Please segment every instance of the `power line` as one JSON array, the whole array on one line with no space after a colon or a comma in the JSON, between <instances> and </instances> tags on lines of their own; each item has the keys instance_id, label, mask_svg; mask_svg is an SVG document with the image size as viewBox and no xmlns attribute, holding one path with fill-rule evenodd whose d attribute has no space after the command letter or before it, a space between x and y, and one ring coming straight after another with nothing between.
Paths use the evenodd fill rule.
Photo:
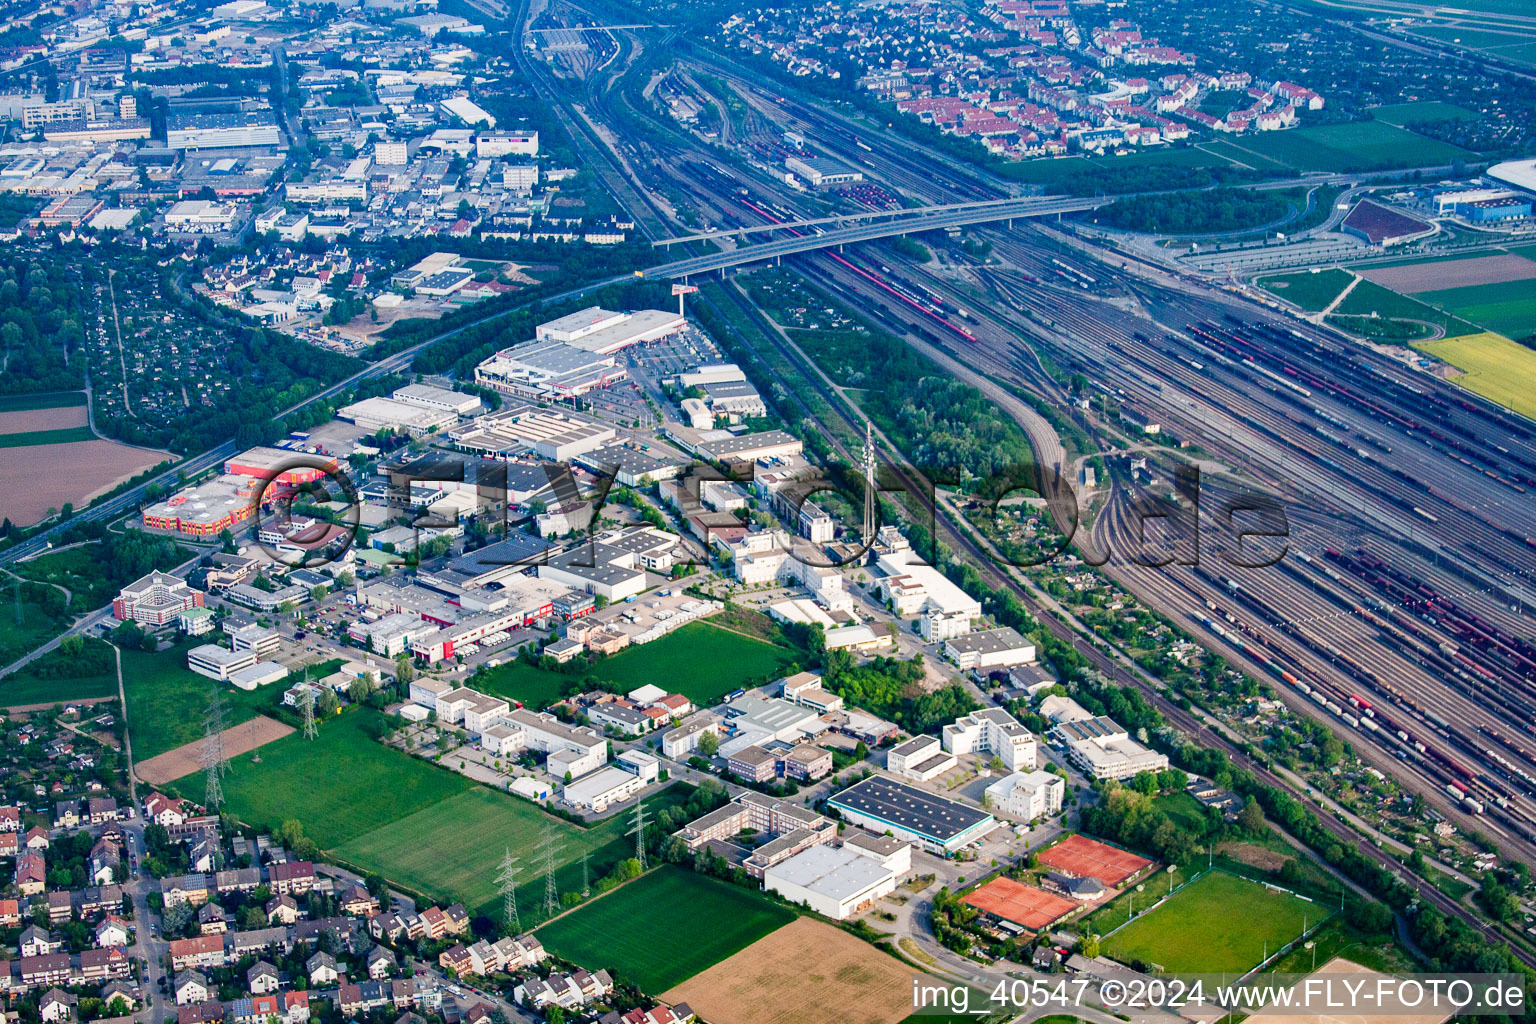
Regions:
<instances>
[{"instance_id":1,"label":"power line","mask_svg":"<svg viewBox=\"0 0 1536 1024\"><path fill-rule=\"evenodd\" d=\"M516 935L521 931L519 913L516 898L516 882L519 869L510 852L510 847L506 847L505 853L496 881L503 899L503 909L504 923L511 934Z\"/></svg>"},{"instance_id":2,"label":"power line","mask_svg":"<svg viewBox=\"0 0 1536 1024\"><path fill-rule=\"evenodd\" d=\"M554 917L559 910L559 902L555 876L555 862L556 842L551 822L546 821L541 843L544 863L545 883L545 896L544 909L546 917Z\"/></svg>"},{"instance_id":3,"label":"power line","mask_svg":"<svg viewBox=\"0 0 1536 1024\"><path fill-rule=\"evenodd\" d=\"M223 747L224 715L224 701L222 692L216 684L210 691L210 700L204 715L205 729L205 740L199 756L199 762L205 773L205 807L214 812L222 804L223 798L221 779L226 769Z\"/></svg>"},{"instance_id":4,"label":"power line","mask_svg":"<svg viewBox=\"0 0 1536 1024\"><path fill-rule=\"evenodd\" d=\"M635 813L635 826L628 832L636 837L636 857L642 871L646 868L645 834L646 822L643 798L636 804Z\"/></svg>"}]
</instances>

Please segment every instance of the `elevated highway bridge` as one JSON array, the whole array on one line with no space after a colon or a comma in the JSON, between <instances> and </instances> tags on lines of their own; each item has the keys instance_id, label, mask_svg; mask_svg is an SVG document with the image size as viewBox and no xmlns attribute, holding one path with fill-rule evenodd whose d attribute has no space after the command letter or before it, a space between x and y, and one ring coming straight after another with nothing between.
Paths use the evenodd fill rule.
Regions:
<instances>
[{"instance_id":1,"label":"elevated highway bridge","mask_svg":"<svg viewBox=\"0 0 1536 1024\"><path fill-rule=\"evenodd\" d=\"M1032 197L959 204L789 222L667 239L657 245L752 233L807 228L807 233L671 262L635 272L637 277L648 280L676 279L808 251L881 238L976 224L1078 212L1114 202L1113 198L1046 198ZM820 231L818 224L847 222L851 219L859 223Z\"/></svg>"}]
</instances>

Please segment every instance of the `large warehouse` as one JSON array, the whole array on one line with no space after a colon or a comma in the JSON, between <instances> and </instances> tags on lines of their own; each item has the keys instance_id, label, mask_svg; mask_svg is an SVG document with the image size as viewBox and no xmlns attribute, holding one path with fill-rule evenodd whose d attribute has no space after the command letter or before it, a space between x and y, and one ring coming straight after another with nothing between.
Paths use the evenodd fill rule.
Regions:
<instances>
[{"instance_id":1,"label":"large warehouse","mask_svg":"<svg viewBox=\"0 0 1536 1024\"><path fill-rule=\"evenodd\" d=\"M684 317L676 313L658 310L639 310L629 313L611 311L593 306L539 325L535 331L535 340L562 342L593 353L608 355L633 345L659 339L681 330L685 323Z\"/></svg>"},{"instance_id":2,"label":"large warehouse","mask_svg":"<svg viewBox=\"0 0 1536 1024\"><path fill-rule=\"evenodd\" d=\"M991 832L998 824L989 812L965 806L883 776L875 776L857 783L831 797L827 805L837 809L845 820L861 825L878 834L889 831L897 838L916 843L936 854L948 856Z\"/></svg>"},{"instance_id":3,"label":"large warehouse","mask_svg":"<svg viewBox=\"0 0 1536 1024\"><path fill-rule=\"evenodd\" d=\"M764 888L779 894L792 903L805 903L814 911L834 920L844 920L857 911L896 889L898 874L875 856L848 845L836 847L823 844L813 846L765 870L763 876Z\"/></svg>"}]
</instances>

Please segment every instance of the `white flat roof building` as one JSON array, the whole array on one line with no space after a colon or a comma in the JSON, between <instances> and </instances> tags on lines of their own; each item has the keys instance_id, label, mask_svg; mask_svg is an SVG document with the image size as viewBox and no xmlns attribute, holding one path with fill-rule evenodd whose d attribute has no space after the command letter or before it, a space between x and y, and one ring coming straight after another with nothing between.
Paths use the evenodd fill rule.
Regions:
<instances>
[{"instance_id":1,"label":"white flat roof building","mask_svg":"<svg viewBox=\"0 0 1536 1024\"><path fill-rule=\"evenodd\" d=\"M1009 771L1033 770L1037 764L1038 744L1034 735L1003 708L987 708L961 717L942 729L943 747L956 755L974 754L990 754L999 758Z\"/></svg>"},{"instance_id":2,"label":"white flat roof building","mask_svg":"<svg viewBox=\"0 0 1536 1024\"><path fill-rule=\"evenodd\" d=\"M255 665L259 659L255 650L233 651L215 645L207 644L190 649L187 654L187 665L190 670L206 677L222 681L228 680L232 674Z\"/></svg>"},{"instance_id":3,"label":"white flat roof building","mask_svg":"<svg viewBox=\"0 0 1536 1024\"><path fill-rule=\"evenodd\" d=\"M455 411L444 408L434 408L391 398L371 397L339 408L336 413L338 417L349 421L370 433L383 429L404 431L413 436L419 436L457 424L459 416Z\"/></svg>"},{"instance_id":4,"label":"white flat roof building","mask_svg":"<svg viewBox=\"0 0 1536 1024\"><path fill-rule=\"evenodd\" d=\"M1168 767L1169 761L1166 755L1149 749L1130 737L1128 731L1107 717L1100 716L1059 724L1052 731L1052 737L1066 748L1069 758L1087 774L1095 778L1121 780L1132 777L1143 771L1160 771Z\"/></svg>"},{"instance_id":5,"label":"white flat roof building","mask_svg":"<svg viewBox=\"0 0 1536 1024\"><path fill-rule=\"evenodd\" d=\"M1029 821L1060 811L1064 801L1065 783L1063 777L1041 770L1026 772L1014 772L989 785L984 792L987 806L997 812L1012 818Z\"/></svg>"},{"instance_id":6,"label":"white flat roof building","mask_svg":"<svg viewBox=\"0 0 1536 1024\"><path fill-rule=\"evenodd\" d=\"M1006 667L1034 662L1036 655L1036 647L1010 626L970 633L944 640L943 654L961 670L977 669L982 670L997 667Z\"/></svg>"},{"instance_id":7,"label":"white flat roof building","mask_svg":"<svg viewBox=\"0 0 1536 1024\"><path fill-rule=\"evenodd\" d=\"M611 806L641 792L647 784L647 780L636 774L617 767L605 767L565 784L562 791L562 801L576 809L599 813Z\"/></svg>"},{"instance_id":8,"label":"white flat roof building","mask_svg":"<svg viewBox=\"0 0 1536 1024\"><path fill-rule=\"evenodd\" d=\"M228 681L238 689L250 691L264 685L280 681L287 677L288 669L277 662L268 660L258 662L248 667L231 673Z\"/></svg>"},{"instance_id":9,"label":"white flat roof building","mask_svg":"<svg viewBox=\"0 0 1536 1024\"><path fill-rule=\"evenodd\" d=\"M887 770L897 776L918 781L928 781L956 767L958 763L957 756L942 749L939 738L931 735L918 735L891 748L887 755Z\"/></svg>"},{"instance_id":10,"label":"white flat roof building","mask_svg":"<svg viewBox=\"0 0 1536 1024\"><path fill-rule=\"evenodd\" d=\"M843 846L835 847L823 844L814 846L766 869L763 876L764 887L779 894L791 902L807 904L814 911L834 920L844 920L863 907L894 891L897 883L897 873L877 859Z\"/></svg>"},{"instance_id":11,"label":"white flat roof building","mask_svg":"<svg viewBox=\"0 0 1536 1024\"><path fill-rule=\"evenodd\" d=\"M593 353L610 354L635 344L655 340L681 330L685 323L684 317L673 312L657 310L639 310L629 313L611 311L593 306L539 325L534 332L536 340L562 342Z\"/></svg>"},{"instance_id":12,"label":"white flat roof building","mask_svg":"<svg viewBox=\"0 0 1536 1024\"><path fill-rule=\"evenodd\" d=\"M481 408L482 403L478 396L424 384L411 384L395 389L390 396L396 401L431 409L447 410L460 415L469 415Z\"/></svg>"}]
</instances>

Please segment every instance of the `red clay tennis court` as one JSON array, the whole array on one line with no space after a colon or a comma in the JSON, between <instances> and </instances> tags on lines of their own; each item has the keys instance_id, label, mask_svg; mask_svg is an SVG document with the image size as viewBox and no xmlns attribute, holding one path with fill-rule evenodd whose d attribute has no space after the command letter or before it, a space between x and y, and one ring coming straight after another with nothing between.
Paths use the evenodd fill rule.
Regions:
<instances>
[{"instance_id":1,"label":"red clay tennis court","mask_svg":"<svg viewBox=\"0 0 1536 1024\"><path fill-rule=\"evenodd\" d=\"M1074 833L1056 846L1040 852L1039 861L1042 865L1075 877L1092 877L1110 887L1117 887L1138 872L1151 865L1150 860Z\"/></svg>"},{"instance_id":2,"label":"red clay tennis court","mask_svg":"<svg viewBox=\"0 0 1536 1024\"><path fill-rule=\"evenodd\" d=\"M997 877L969 894L961 901L984 912L1032 930L1042 929L1078 906L1074 901L1016 881L1006 877Z\"/></svg>"}]
</instances>

